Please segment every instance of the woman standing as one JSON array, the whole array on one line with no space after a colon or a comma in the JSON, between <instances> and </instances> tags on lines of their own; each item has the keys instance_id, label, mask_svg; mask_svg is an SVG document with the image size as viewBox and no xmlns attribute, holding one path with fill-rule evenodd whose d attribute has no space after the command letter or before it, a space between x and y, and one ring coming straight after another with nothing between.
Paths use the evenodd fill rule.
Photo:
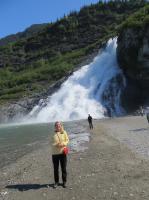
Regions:
<instances>
[{"instance_id":1,"label":"woman standing","mask_svg":"<svg viewBox=\"0 0 149 200\"><path fill-rule=\"evenodd\" d=\"M66 168L67 162L67 154L66 156L63 152L65 146L66 147L69 141L69 139L67 133L63 128L62 124L60 122L56 122L55 125L55 132L53 137L52 146L52 158L54 170L54 178L55 182L54 187L55 189L59 184L59 164L60 162L62 173L62 175L63 187L66 188L67 174Z\"/></svg>"}]
</instances>

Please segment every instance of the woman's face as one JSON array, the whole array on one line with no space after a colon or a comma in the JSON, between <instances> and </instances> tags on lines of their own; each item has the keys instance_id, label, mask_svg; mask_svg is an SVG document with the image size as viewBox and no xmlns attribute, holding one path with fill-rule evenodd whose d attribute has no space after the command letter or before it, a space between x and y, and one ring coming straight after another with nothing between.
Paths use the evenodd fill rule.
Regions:
<instances>
[{"instance_id":1,"label":"woman's face","mask_svg":"<svg viewBox=\"0 0 149 200\"><path fill-rule=\"evenodd\" d=\"M59 132L61 131L62 127L60 122L57 122L55 125L56 131Z\"/></svg>"}]
</instances>

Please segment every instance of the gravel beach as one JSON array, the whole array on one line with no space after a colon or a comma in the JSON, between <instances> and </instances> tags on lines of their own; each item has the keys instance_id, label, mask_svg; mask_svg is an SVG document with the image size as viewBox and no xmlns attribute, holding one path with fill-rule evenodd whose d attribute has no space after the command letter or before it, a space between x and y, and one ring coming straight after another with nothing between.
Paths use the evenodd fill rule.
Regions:
<instances>
[{"instance_id":1,"label":"gravel beach","mask_svg":"<svg viewBox=\"0 0 149 200\"><path fill-rule=\"evenodd\" d=\"M0 199L9 200L81 200L89 200L93 199L104 200L149 200L149 192L148 188L149 184L149 126L145 118L146 117L128 116L130 117L112 118L110 119L94 120L94 129L90 131L91 136L90 141L86 145L88 148L83 151L69 154L68 159L68 165L67 169L68 173L68 178L67 189L60 186L56 189L53 189L53 169L51 159L49 142L45 143L44 147L32 152L17 160L17 162L3 168L0 173ZM82 125L88 127L87 121L79 121L77 126Z\"/></svg>"}]
</instances>

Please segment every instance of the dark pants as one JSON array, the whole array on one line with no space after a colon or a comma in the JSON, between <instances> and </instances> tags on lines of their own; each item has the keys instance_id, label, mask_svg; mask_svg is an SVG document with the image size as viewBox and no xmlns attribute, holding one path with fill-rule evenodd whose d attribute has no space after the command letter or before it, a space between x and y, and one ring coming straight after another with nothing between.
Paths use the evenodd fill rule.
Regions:
<instances>
[{"instance_id":1,"label":"dark pants","mask_svg":"<svg viewBox=\"0 0 149 200\"><path fill-rule=\"evenodd\" d=\"M92 121L89 121L89 125L90 129L93 129L93 126Z\"/></svg>"},{"instance_id":2,"label":"dark pants","mask_svg":"<svg viewBox=\"0 0 149 200\"><path fill-rule=\"evenodd\" d=\"M54 177L55 183L59 183L59 164L60 162L62 173L62 179L63 183L67 181L67 173L66 169L67 161L67 156L62 154L58 154L56 155L52 155L52 158L54 170Z\"/></svg>"}]
</instances>

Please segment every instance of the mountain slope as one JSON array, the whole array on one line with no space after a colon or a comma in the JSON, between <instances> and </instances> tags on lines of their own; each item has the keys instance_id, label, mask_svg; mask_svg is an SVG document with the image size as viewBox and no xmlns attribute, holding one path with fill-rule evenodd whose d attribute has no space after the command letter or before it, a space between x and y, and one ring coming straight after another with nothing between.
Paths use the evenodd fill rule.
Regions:
<instances>
[{"instance_id":1,"label":"mountain slope","mask_svg":"<svg viewBox=\"0 0 149 200\"><path fill-rule=\"evenodd\" d=\"M94 5L84 7L78 12L73 12L56 22L48 25L40 31L34 34L30 37L24 37L16 42L12 42L0 47L0 102L3 103L12 100L17 100L25 96L28 97L47 90L51 84L70 73L78 64L87 59L90 54L98 51L98 49L104 45L108 38L115 36L117 33L117 28L127 17L145 4L145 1L136 0L135 2L130 0L124 2L118 1L106 3L100 2Z\"/></svg>"},{"instance_id":2,"label":"mountain slope","mask_svg":"<svg viewBox=\"0 0 149 200\"><path fill-rule=\"evenodd\" d=\"M0 40L0 46L4 46L12 42L15 42L19 40L20 39L21 39L25 38L30 37L36 33L37 33L47 26L49 24L45 23L42 23L44 24L34 24L32 25L24 31L22 32L20 32L16 34L12 34L5 37L1 39Z\"/></svg>"}]
</instances>

